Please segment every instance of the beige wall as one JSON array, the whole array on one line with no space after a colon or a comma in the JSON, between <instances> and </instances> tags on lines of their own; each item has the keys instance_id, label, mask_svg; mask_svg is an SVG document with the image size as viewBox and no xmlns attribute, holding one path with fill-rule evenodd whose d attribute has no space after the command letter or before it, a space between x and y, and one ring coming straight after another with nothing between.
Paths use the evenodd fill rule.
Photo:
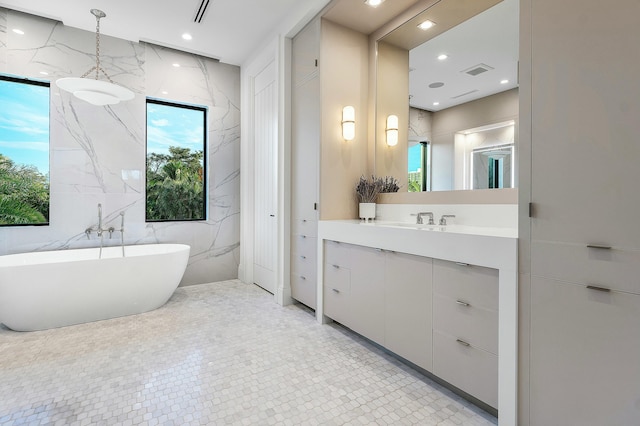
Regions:
<instances>
[{"instance_id":1,"label":"beige wall","mask_svg":"<svg viewBox=\"0 0 640 426\"><path fill-rule=\"evenodd\" d=\"M321 129L320 194L320 219L324 220L357 218L357 201L355 195L355 187L360 176L367 174L367 152L368 130L367 126L369 61L367 36L326 20L322 20L320 65L322 118ZM353 141L343 141L341 133L341 118L343 106L354 105L356 116L356 135Z\"/></svg>"},{"instance_id":2,"label":"beige wall","mask_svg":"<svg viewBox=\"0 0 640 426\"><path fill-rule=\"evenodd\" d=\"M406 188L407 182L407 146L409 123L409 107L408 103L409 89L409 54L408 50L394 46L384 42L379 42L377 59L377 95L375 119L375 174L381 176L389 175L397 178L401 186ZM399 127L399 144L393 147L386 146L386 120L389 115L397 115Z\"/></svg>"}]
</instances>

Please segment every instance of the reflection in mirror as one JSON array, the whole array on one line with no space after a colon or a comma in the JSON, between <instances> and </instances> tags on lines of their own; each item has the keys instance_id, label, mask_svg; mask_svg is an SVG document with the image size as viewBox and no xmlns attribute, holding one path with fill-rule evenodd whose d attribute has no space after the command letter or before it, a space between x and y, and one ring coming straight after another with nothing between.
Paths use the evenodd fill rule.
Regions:
<instances>
[{"instance_id":1,"label":"reflection in mirror","mask_svg":"<svg viewBox=\"0 0 640 426\"><path fill-rule=\"evenodd\" d=\"M496 147L474 150L471 164L473 180L472 185L472 189L485 189L508 188L512 187L513 177L512 179L513 167L513 144L508 146Z\"/></svg>"},{"instance_id":2,"label":"reflection in mirror","mask_svg":"<svg viewBox=\"0 0 640 426\"><path fill-rule=\"evenodd\" d=\"M404 174L407 191L439 191L443 190L515 187L514 151L518 118L517 64L518 60L518 0L442 0L378 40L377 72L376 127L378 132L386 114L398 114L401 126L405 123L409 132L400 132L400 143L391 149L379 143L380 139L376 134L375 174L392 175ZM487 127L502 128L504 122L510 122L511 138L502 142L495 140L490 145L512 144L511 155L488 167L499 172L500 180L475 184L472 176L473 150L480 147L462 143L470 129ZM433 21L436 25L427 31L419 30L416 25L426 19ZM403 98L405 111L398 111Z\"/></svg>"},{"instance_id":3,"label":"reflection in mirror","mask_svg":"<svg viewBox=\"0 0 640 426\"><path fill-rule=\"evenodd\" d=\"M410 140L408 147L408 181L407 190L411 192L431 191L431 144L427 141L414 141Z\"/></svg>"}]
</instances>

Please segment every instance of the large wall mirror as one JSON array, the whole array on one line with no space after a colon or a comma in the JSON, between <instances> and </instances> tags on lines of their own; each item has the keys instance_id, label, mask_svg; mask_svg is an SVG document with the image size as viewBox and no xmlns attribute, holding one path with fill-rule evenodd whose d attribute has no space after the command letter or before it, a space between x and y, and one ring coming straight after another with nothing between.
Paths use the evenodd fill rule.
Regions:
<instances>
[{"instance_id":1,"label":"large wall mirror","mask_svg":"<svg viewBox=\"0 0 640 426\"><path fill-rule=\"evenodd\" d=\"M507 188L517 187L516 169L518 117L518 89L517 85L519 29L519 0L441 0L381 38L377 42L375 174L396 176L408 192ZM398 117L398 145L387 145L387 118L390 114Z\"/></svg>"}]
</instances>

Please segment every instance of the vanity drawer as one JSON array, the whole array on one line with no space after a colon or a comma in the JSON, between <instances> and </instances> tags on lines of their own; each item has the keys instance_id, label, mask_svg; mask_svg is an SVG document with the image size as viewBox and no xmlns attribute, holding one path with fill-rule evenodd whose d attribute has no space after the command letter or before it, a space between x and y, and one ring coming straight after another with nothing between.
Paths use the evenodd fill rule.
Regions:
<instances>
[{"instance_id":1,"label":"vanity drawer","mask_svg":"<svg viewBox=\"0 0 640 426\"><path fill-rule=\"evenodd\" d=\"M297 218L292 220L292 233L298 235L305 235L316 238L318 225L316 220L307 219L303 218Z\"/></svg>"},{"instance_id":2,"label":"vanity drawer","mask_svg":"<svg viewBox=\"0 0 640 426\"><path fill-rule=\"evenodd\" d=\"M297 235L292 239L291 254L291 259L294 263L297 258L311 262L316 262L317 258L317 238Z\"/></svg>"},{"instance_id":3,"label":"vanity drawer","mask_svg":"<svg viewBox=\"0 0 640 426\"><path fill-rule=\"evenodd\" d=\"M471 345L467 346L456 337L434 330L433 337L433 373L453 385L495 408L498 406L498 357L492 354Z\"/></svg>"},{"instance_id":4,"label":"vanity drawer","mask_svg":"<svg viewBox=\"0 0 640 426\"><path fill-rule=\"evenodd\" d=\"M300 274L292 273L291 276L291 294L293 298L310 307L316 310L317 288L316 281L317 283L316 276L310 277Z\"/></svg>"},{"instance_id":5,"label":"vanity drawer","mask_svg":"<svg viewBox=\"0 0 640 426\"><path fill-rule=\"evenodd\" d=\"M337 293L341 293L350 294L350 270L345 268L334 266L336 265L325 264L323 278L325 287Z\"/></svg>"},{"instance_id":6,"label":"vanity drawer","mask_svg":"<svg viewBox=\"0 0 640 426\"><path fill-rule=\"evenodd\" d=\"M434 259L433 264L433 282L434 294L439 294L455 300L460 300L476 307L480 307L491 310L498 311L498 270L490 268L464 264L460 264L448 261Z\"/></svg>"},{"instance_id":7,"label":"vanity drawer","mask_svg":"<svg viewBox=\"0 0 640 426\"><path fill-rule=\"evenodd\" d=\"M310 258L312 257L316 257L317 249L317 238L304 234L297 234L292 237L291 244L291 252L296 254L303 255Z\"/></svg>"},{"instance_id":8,"label":"vanity drawer","mask_svg":"<svg viewBox=\"0 0 640 426\"><path fill-rule=\"evenodd\" d=\"M573 283L593 285L636 294L640 294L640 251L632 250L590 248L585 244L556 243L543 241L531 241L531 266L533 271L538 271L537 276L549 278Z\"/></svg>"},{"instance_id":9,"label":"vanity drawer","mask_svg":"<svg viewBox=\"0 0 640 426\"><path fill-rule=\"evenodd\" d=\"M324 263L329 265L333 265L348 269L350 268L350 244L343 243L335 241L330 241L326 240L324 244Z\"/></svg>"},{"instance_id":10,"label":"vanity drawer","mask_svg":"<svg viewBox=\"0 0 640 426\"><path fill-rule=\"evenodd\" d=\"M317 260L314 255L314 257L310 257L306 255L292 255L291 268L292 274L304 276L308 279L313 278L315 281L317 274Z\"/></svg>"},{"instance_id":11,"label":"vanity drawer","mask_svg":"<svg viewBox=\"0 0 640 426\"><path fill-rule=\"evenodd\" d=\"M477 306L459 299L455 299L439 294L435 294L433 298L433 325L434 329L438 330L457 337L471 344L475 347L479 348L497 355L498 353L498 313L497 311Z\"/></svg>"},{"instance_id":12,"label":"vanity drawer","mask_svg":"<svg viewBox=\"0 0 640 426\"><path fill-rule=\"evenodd\" d=\"M323 301L324 315L325 315L342 324L349 327L351 323L349 315L350 311L350 270L341 268L335 268L331 265L325 265L324 272Z\"/></svg>"}]
</instances>

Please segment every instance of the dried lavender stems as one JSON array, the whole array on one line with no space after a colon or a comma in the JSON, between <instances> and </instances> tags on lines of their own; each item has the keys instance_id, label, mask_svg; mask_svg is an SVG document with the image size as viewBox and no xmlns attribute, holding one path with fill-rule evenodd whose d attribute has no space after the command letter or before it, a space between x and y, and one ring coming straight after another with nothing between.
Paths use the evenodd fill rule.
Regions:
<instances>
[{"instance_id":1,"label":"dried lavender stems","mask_svg":"<svg viewBox=\"0 0 640 426\"><path fill-rule=\"evenodd\" d=\"M379 193L396 192L399 190L398 180L390 176L380 177L376 177L372 175L370 178L360 177L359 181L356 187L356 193L360 203L375 203Z\"/></svg>"}]
</instances>

